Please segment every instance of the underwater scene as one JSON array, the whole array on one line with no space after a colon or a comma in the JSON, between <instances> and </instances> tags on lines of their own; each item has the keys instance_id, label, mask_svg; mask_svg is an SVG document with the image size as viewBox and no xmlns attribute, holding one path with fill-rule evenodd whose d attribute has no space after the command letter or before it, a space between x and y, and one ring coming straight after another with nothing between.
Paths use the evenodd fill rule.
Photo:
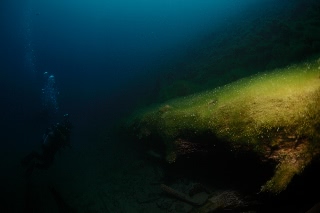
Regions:
<instances>
[{"instance_id":1,"label":"underwater scene","mask_svg":"<svg viewBox=\"0 0 320 213\"><path fill-rule=\"evenodd\" d=\"M37 213L214 213L220 212L253 213L289 212L296 213L320 213L320 0L314 0L114 0L1 0L0 5L0 75L1 85L0 212Z\"/></svg>"}]
</instances>

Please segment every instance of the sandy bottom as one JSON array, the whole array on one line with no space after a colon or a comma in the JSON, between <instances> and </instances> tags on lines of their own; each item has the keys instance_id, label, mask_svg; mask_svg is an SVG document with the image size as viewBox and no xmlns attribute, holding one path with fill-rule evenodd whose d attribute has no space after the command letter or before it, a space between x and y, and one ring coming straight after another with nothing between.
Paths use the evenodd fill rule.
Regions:
<instances>
[{"instance_id":1,"label":"sandy bottom","mask_svg":"<svg viewBox=\"0 0 320 213\"><path fill-rule=\"evenodd\" d=\"M160 185L165 182L164 177L164 170L160 165L145 158L141 158L137 151L129 147L124 147L119 145L115 145L116 139L109 138L100 143L94 144L81 149L76 147L64 150L57 155L53 166L47 170L35 170L29 179L24 176L25 169L20 164L20 159L29 152L23 151L9 150L1 152L0 165L1 170L0 179L1 183L0 212L39 212L43 213L50 212L116 212L114 213L129 212L188 212L192 209L192 205L183 202L169 196L162 191ZM187 180L180 179L171 183L171 187L186 193L192 183Z\"/></svg>"},{"instance_id":2,"label":"sandy bottom","mask_svg":"<svg viewBox=\"0 0 320 213\"><path fill-rule=\"evenodd\" d=\"M20 165L20 160L30 151L4 150L0 151L0 212L30 212L37 213L66 212L93 213L97 212L110 213L140 213L147 212L160 213L169 212L186 213L191 211L194 207L189 204L169 195L163 191L160 184L165 184L178 191L187 194L193 186L198 183L202 184L212 193L231 189L215 183L214 187L195 179L187 178L182 175L171 177L167 170L160 161L149 156L143 156L138 152L137 145L126 141L121 141L116 137L105 137L100 141L88 143L85 147L76 146L58 153L53 166L47 170L35 170L29 179L24 176L25 168ZM208 193L201 192L195 195L192 199L201 203L208 198ZM311 208L313 201L306 206ZM241 211L251 213L260 211Z\"/></svg>"}]
</instances>

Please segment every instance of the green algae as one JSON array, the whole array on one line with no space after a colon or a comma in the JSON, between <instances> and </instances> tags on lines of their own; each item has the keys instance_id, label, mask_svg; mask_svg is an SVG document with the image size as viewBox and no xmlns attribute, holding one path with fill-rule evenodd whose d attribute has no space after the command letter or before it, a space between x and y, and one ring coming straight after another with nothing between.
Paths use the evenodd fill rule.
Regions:
<instances>
[{"instance_id":1,"label":"green algae","mask_svg":"<svg viewBox=\"0 0 320 213\"><path fill-rule=\"evenodd\" d=\"M242 79L235 82L216 89L172 100L160 105L155 105L136 113L130 125L136 130L137 137L141 139L153 135L161 138L166 148L166 160L172 164L177 158L177 148L179 141L200 137L208 132L229 145L234 150L249 150L258 154L263 159L274 161L279 165L275 168L275 175L262 187L261 191L269 191L273 193L278 193L284 190L290 182L293 176L302 172L306 165L310 163L313 157L318 155L320 147L320 59L284 68Z\"/></svg>"}]
</instances>

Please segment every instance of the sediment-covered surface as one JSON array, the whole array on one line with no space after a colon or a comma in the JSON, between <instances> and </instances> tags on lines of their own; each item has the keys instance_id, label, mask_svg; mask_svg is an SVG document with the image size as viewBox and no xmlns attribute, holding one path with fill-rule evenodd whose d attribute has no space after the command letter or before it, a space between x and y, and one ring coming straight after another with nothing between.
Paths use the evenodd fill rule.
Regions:
<instances>
[{"instance_id":1,"label":"sediment-covered surface","mask_svg":"<svg viewBox=\"0 0 320 213\"><path fill-rule=\"evenodd\" d=\"M258 156L260 162L274 163L274 175L260 188L264 192L279 193L286 188L294 176L303 172L305 167L309 165L312 160L317 157L320 151L320 60L318 59L280 69L246 78L216 89L169 101L162 104L153 106L136 113L128 124L129 129L133 132L135 137L156 151L161 152L160 148L163 144L163 155L168 163L174 163L181 158L187 157L189 160L203 153L214 155L214 146L223 146L227 156L244 152ZM220 152L221 161L225 160Z\"/></svg>"}]
</instances>

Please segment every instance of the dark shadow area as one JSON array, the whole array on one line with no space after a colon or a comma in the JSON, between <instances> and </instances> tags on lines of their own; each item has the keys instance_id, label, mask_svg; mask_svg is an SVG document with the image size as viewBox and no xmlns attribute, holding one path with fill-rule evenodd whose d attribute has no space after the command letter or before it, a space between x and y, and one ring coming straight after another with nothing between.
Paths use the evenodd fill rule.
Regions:
<instances>
[{"instance_id":1,"label":"dark shadow area","mask_svg":"<svg viewBox=\"0 0 320 213\"><path fill-rule=\"evenodd\" d=\"M183 181L186 185L189 183L200 183L203 185L215 190L235 190L243 195L243 199L247 199L252 203L243 209L218 211L216 212L239 212L249 210L256 212L286 212L301 213L305 212L318 202L320 201L318 193L320 189L320 175L318 171L320 160L318 159L306 168L302 175L296 175L286 190L276 195L260 192L260 188L272 177L276 164L268 163L264 163L258 156L248 152L230 151L231 147L216 139L211 135L206 135L196 139L202 143L198 143L196 152L180 155L176 161L170 164L166 162L164 158L158 157L164 155L164 149L161 145L159 138L153 137L149 138L149 146L145 145L148 148L137 150L145 161L149 161L151 165L158 166L164 169L163 183L170 185ZM150 149L154 150L158 155L148 153ZM154 144L154 141L156 145L151 147L150 143ZM136 144L142 141L135 141ZM189 139L195 143L193 139Z\"/></svg>"}]
</instances>

